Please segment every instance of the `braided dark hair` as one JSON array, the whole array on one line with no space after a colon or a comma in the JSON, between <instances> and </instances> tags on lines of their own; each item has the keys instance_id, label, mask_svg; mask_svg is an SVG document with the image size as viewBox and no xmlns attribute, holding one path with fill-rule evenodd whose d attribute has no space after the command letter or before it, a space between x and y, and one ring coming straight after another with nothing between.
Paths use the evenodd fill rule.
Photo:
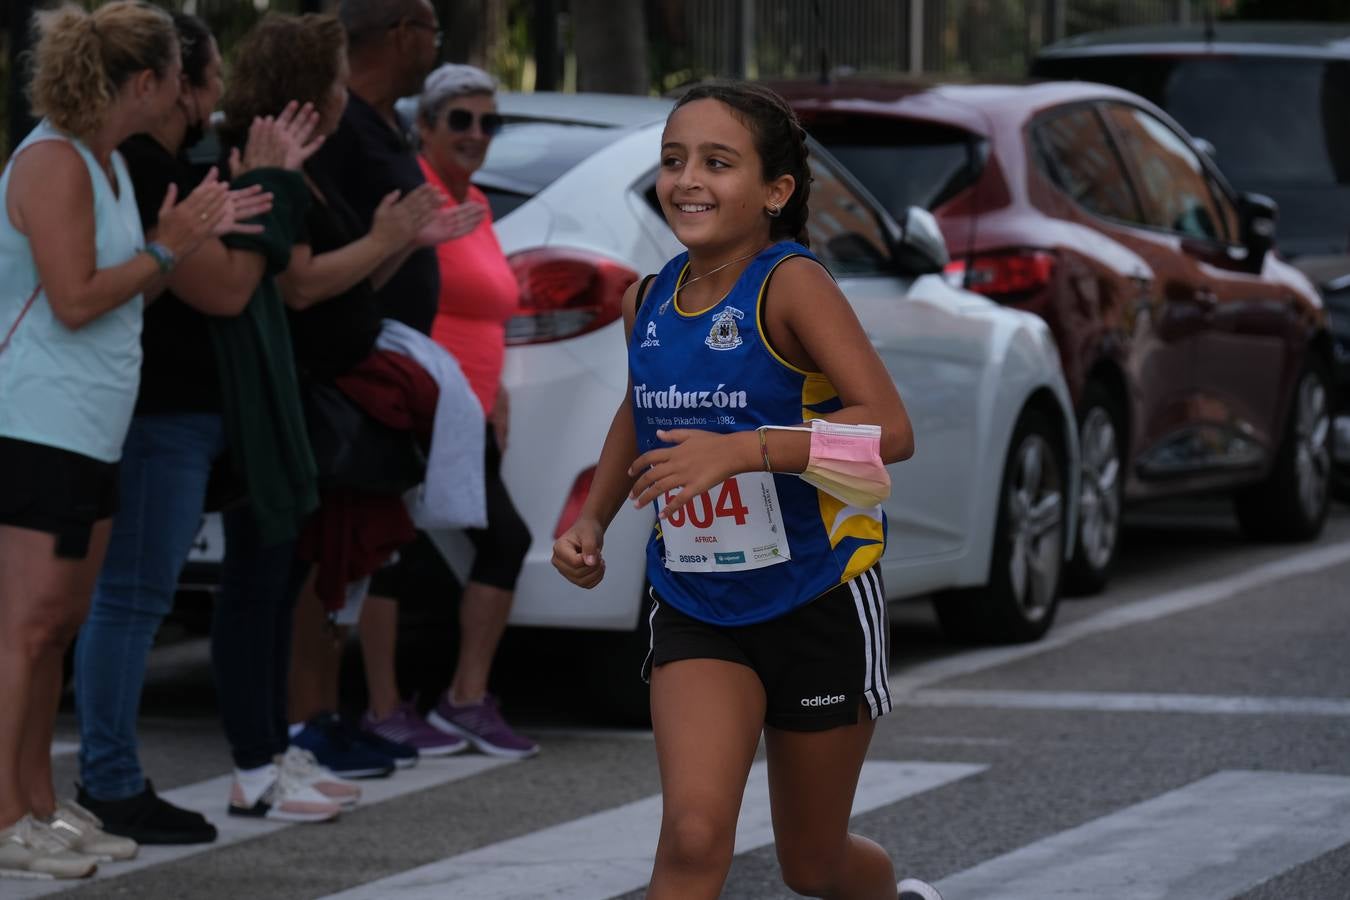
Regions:
<instances>
[{"instance_id":1,"label":"braided dark hair","mask_svg":"<svg viewBox=\"0 0 1350 900\"><path fill-rule=\"evenodd\" d=\"M714 99L728 106L753 134L757 151L761 159L763 179L767 182L787 173L796 181L793 193L784 205L780 216L771 220L769 236L775 240L788 239L806 245L811 177L806 133L792 109L777 93L760 84L729 80L718 80L695 85L679 98L674 109L696 100Z\"/></svg>"}]
</instances>

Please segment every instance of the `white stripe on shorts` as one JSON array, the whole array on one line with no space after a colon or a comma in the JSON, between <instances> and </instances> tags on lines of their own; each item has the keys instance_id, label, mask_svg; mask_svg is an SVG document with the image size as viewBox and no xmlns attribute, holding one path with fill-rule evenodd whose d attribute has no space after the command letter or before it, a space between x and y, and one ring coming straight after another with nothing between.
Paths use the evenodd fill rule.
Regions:
<instances>
[{"instance_id":1,"label":"white stripe on shorts","mask_svg":"<svg viewBox=\"0 0 1350 900\"><path fill-rule=\"evenodd\" d=\"M881 582L878 568L874 567L865 572L865 577L870 580L872 586L878 625L881 641L881 652L878 661L879 699L883 714L892 710L892 700L889 688L889 669L890 639L888 609Z\"/></svg>"},{"instance_id":2,"label":"white stripe on shorts","mask_svg":"<svg viewBox=\"0 0 1350 900\"><path fill-rule=\"evenodd\" d=\"M865 597L866 592L859 589L859 578L855 577L847 583L853 595L861 629L864 637L865 663L865 674L863 695L869 704L870 716L873 720L879 716L878 699L875 687L876 666L875 662L876 652L873 629L866 611L866 605L870 605L870 598Z\"/></svg>"},{"instance_id":3,"label":"white stripe on shorts","mask_svg":"<svg viewBox=\"0 0 1350 900\"><path fill-rule=\"evenodd\" d=\"M649 616L649 651L640 668L639 676L645 682L649 683L647 665L652 661L654 652L654 619L659 607L659 603L654 592L654 588L649 586L649 595L652 601L652 606Z\"/></svg>"},{"instance_id":4,"label":"white stripe on shorts","mask_svg":"<svg viewBox=\"0 0 1350 900\"><path fill-rule=\"evenodd\" d=\"M871 718L875 719L892 710L892 704L888 681L889 632L886 602L881 591L879 577L870 569L849 581L864 638L866 672L864 683L864 696L868 702Z\"/></svg>"}]
</instances>

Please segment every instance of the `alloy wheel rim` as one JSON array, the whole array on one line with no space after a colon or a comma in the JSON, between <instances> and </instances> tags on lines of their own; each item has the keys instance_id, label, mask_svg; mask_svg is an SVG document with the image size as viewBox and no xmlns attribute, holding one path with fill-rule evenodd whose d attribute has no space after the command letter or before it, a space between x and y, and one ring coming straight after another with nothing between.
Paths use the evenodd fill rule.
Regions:
<instances>
[{"instance_id":1,"label":"alloy wheel rim","mask_svg":"<svg viewBox=\"0 0 1350 900\"><path fill-rule=\"evenodd\" d=\"M1038 434L1030 434L1019 446L1014 460L1006 496L1010 540L1009 573L1013 593L1026 619L1034 622L1044 617L1053 603L1059 581L1063 542L1063 486L1059 471L1053 464L1053 451L1045 438Z\"/></svg>"},{"instance_id":2,"label":"alloy wheel rim","mask_svg":"<svg viewBox=\"0 0 1350 900\"><path fill-rule=\"evenodd\" d=\"M1102 569L1109 563L1118 538L1121 512L1119 484L1120 464L1116 431L1108 411L1096 405L1086 415L1081 427L1081 478L1079 539L1081 551L1093 569Z\"/></svg>"},{"instance_id":3,"label":"alloy wheel rim","mask_svg":"<svg viewBox=\"0 0 1350 900\"><path fill-rule=\"evenodd\" d=\"M1325 501L1331 466L1329 441L1331 424L1325 387L1316 375L1308 374L1302 381L1299 391L1296 414L1295 475L1298 497L1304 513L1310 520L1319 515Z\"/></svg>"}]
</instances>

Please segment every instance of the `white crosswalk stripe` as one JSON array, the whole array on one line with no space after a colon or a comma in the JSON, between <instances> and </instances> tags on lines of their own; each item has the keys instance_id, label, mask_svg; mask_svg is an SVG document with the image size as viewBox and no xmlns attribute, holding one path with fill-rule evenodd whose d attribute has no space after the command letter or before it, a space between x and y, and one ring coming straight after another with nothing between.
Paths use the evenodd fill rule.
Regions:
<instances>
[{"instance_id":1,"label":"white crosswalk stripe","mask_svg":"<svg viewBox=\"0 0 1350 900\"><path fill-rule=\"evenodd\" d=\"M206 852L245 840L261 837L294 826L290 824L225 814L232 776L226 775L163 792L161 796L175 805L203 813L217 826L219 834L216 842L210 844L142 847L136 859L103 866L93 880L117 877L142 869ZM472 776L515 761L476 755L423 760L414 768L401 771L394 778L360 781L363 791L362 805L380 802ZM50 881L24 882L0 880L0 896L7 900L24 900L69 890L89 882Z\"/></svg>"},{"instance_id":2,"label":"white crosswalk stripe","mask_svg":"<svg viewBox=\"0 0 1350 900\"><path fill-rule=\"evenodd\" d=\"M1048 710L1065 711L1172 713L1222 715L1286 715L1342 718L1350 717L1350 700L1333 698L1200 695L1171 693L1089 692L948 689L924 689L906 697L904 701L907 705L929 706Z\"/></svg>"},{"instance_id":3,"label":"white crosswalk stripe","mask_svg":"<svg viewBox=\"0 0 1350 900\"><path fill-rule=\"evenodd\" d=\"M618 895L643 886L649 877L660 823L662 798L658 795L482 848L330 896L324 900L439 900L448 896L482 900L512 900L546 896L555 900L591 900ZM937 763L869 762L863 768L853 810L855 816L985 770L985 766ZM736 850L742 853L773 843L765 765L761 761L752 768L737 829Z\"/></svg>"},{"instance_id":4,"label":"white crosswalk stripe","mask_svg":"<svg viewBox=\"0 0 1350 900\"><path fill-rule=\"evenodd\" d=\"M1269 772L1228 771L1220 773L1013 851L946 879L936 885L949 897L992 898L1003 900L1067 900L1071 898L1128 898L1132 900L1231 899L1278 874L1350 842L1350 777Z\"/></svg>"}]
</instances>

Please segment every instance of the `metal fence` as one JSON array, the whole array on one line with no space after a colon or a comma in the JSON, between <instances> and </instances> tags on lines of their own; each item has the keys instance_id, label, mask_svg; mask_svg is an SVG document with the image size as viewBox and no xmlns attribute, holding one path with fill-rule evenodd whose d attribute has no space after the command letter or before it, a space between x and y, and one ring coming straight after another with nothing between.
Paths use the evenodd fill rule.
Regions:
<instances>
[{"instance_id":1,"label":"metal fence","mask_svg":"<svg viewBox=\"0 0 1350 900\"><path fill-rule=\"evenodd\" d=\"M741 74L752 77L779 77L818 73L822 66L864 72L990 76L1003 77L1021 75L1040 46L1063 37L1088 31L1131 25L1190 21L1199 12L1200 0L1180 0L731 0L684 0L686 68L697 74Z\"/></svg>"}]
</instances>

